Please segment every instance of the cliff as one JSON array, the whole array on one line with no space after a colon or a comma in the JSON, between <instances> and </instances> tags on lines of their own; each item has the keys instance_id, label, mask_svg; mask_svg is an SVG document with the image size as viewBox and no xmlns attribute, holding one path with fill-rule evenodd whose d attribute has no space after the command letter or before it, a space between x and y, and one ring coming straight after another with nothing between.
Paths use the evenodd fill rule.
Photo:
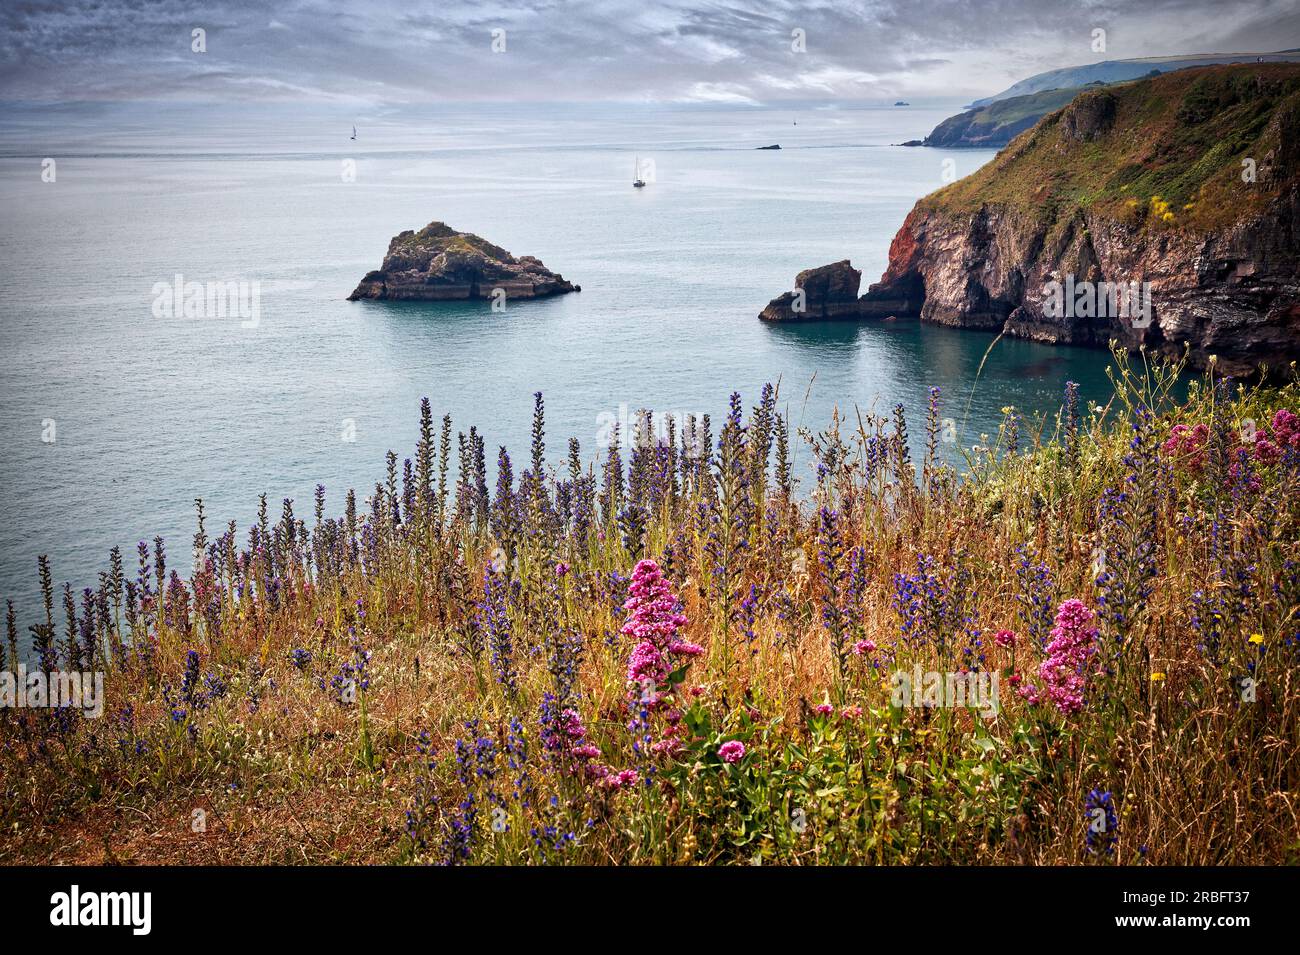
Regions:
<instances>
[{"instance_id":1,"label":"cliff","mask_svg":"<svg viewBox=\"0 0 1300 955\"><path fill-rule=\"evenodd\" d=\"M1077 88L1057 89L999 100L984 106L976 107L943 120L920 144L930 147L1000 148L1008 144L1017 135L1035 125L1043 116L1068 104L1081 90Z\"/></svg>"},{"instance_id":2,"label":"cliff","mask_svg":"<svg viewBox=\"0 0 1300 955\"><path fill-rule=\"evenodd\" d=\"M516 257L476 235L457 231L436 220L418 232L404 231L392 239L380 270L369 272L348 299L429 300L491 299L495 289L502 289L507 300L543 297L581 290L531 256Z\"/></svg>"},{"instance_id":3,"label":"cliff","mask_svg":"<svg viewBox=\"0 0 1300 955\"><path fill-rule=\"evenodd\" d=\"M1018 137L982 170L919 201L892 242L887 270L860 300L857 318L908 316L955 327L991 329L1044 342L1103 345L1114 339L1128 346L1179 355L1187 346L1193 366L1204 366L1216 354L1220 370L1235 374L1283 367L1300 354L1300 67L1292 63L1190 69L1083 94ZM1145 309L1116 309L1114 294L1132 288Z\"/></svg>"}]
</instances>

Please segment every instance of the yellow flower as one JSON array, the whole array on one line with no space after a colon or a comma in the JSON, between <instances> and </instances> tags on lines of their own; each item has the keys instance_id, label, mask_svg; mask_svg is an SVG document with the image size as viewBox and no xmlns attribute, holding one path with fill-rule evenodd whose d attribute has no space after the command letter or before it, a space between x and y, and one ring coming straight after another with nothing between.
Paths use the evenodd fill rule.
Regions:
<instances>
[{"instance_id":1,"label":"yellow flower","mask_svg":"<svg viewBox=\"0 0 1300 955\"><path fill-rule=\"evenodd\" d=\"M1165 680L1166 674L1162 672L1153 672L1150 676L1151 682L1160 682Z\"/></svg>"},{"instance_id":2,"label":"yellow flower","mask_svg":"<svg viewBox=\"0 0 1300 955\"><path fill-rule=\"evenodd\" d=\"M1249 641L1253 644L1263 644L1264 638L1262 634L1257 633L1250 636Z\"/></svg>"}]
</instances>

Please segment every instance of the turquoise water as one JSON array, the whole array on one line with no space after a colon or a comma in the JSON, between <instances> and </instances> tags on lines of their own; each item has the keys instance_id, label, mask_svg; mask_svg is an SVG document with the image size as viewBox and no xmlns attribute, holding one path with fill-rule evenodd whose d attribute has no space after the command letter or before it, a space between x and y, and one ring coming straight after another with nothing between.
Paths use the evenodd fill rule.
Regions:
<instances>
[{"instance_id":1,"label":"turquoise water","mask_svg":"<svg viewBox=\"0 0 1300 955\"><path fill-rule=\"evenodd\" d=\"M305 517L318 481L336 513L349 486L362 497L383 477L385 452L412 453L422 395L461 429L477 424L489 442L526 455L533 391L545 392L550 456L558 463L572 434L592 457L601 423L642 408L722 417L733 389L752 405L764 381L778 382L792 421L820 430L833 412L907 405L918 434L928 385L942 386L965 445L995 428L1004 404L1032 413L1056 410L1064 381L1078 380L1089 398L1106 394L1103 352L1000 341L973 386L992 335L899 324L769 326L755 316L801 269L848 257L870 282L884 269L890 240L916 198L941 186L945 158L964 176L992 157L989 151L908 149L888 144L922 135L955 109L956 102L925 109L808 110L786 111L645 107L405 112L362 119L357 144L347 141L351 123L290 111L260 119L233 109L189 124L178 106L44 126L36 114L12 116L0 128L0 355L0 597L15 597L29 622L36 607L36 556L49 553L57 581L89 586L115 544L132 560L136 540L164 536L173 565L187 566L195 497L205 500L211 530L234 518L245 528L265 491L274 513L288 496ZM438 219L539 259L583 287L582 293L491 311L487 304L348 303L345 298L365 271L378 267L391 235ZM260 281L260 322L252 329L233 319L156 319L152 288L180 273L189 281ZM654 181L641 191L629 185L635 156L654 163ZM54 155L58 180L41 182L40 158ZM343 182L341 160L356 160L356 182Z\"/></svg>"}]
</instances>

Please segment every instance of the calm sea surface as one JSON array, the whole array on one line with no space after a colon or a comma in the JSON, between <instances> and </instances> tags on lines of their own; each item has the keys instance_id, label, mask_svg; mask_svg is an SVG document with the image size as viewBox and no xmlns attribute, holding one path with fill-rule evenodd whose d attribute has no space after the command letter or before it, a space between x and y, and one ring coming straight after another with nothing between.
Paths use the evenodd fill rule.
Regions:
<instances>
[{"instance_id":1,"label":"calm sea surface","mask_svg":"<svg viewBox=\"0 0 1300 955\"><path fill-rule=\"evenodd\" d=\"M793 423L821 428L833 412L907 405L918 435L928 386L940 385L966 445L995 428L1004 404L1032 413L1056 410L1065 380L1078 380L1089 399L1106 396L1105 353L1001 341L975 377L993 335L900 324L769 326L755 316L805 268L848 257L873 282L885 267L889 242L915 199L941 186L945 158L964 176L992 157L991 151L908 149L889 144L922 136L960 103L922 108L773 110L663 107L412 109L388 112L191 110L180 106L19 112L0 121L0 595L17 599L27 625L37 607L36 557L50 554L57 582L90 585L116 544L133 564L136 540L164 536L173 565L187 568L195 498L204 499L212 530L235 518L245 528L265 491L275 514L287 496L309 517L313 486L323 482L332 514L350 486L362 497L383 477L385 451L412 454L422 395L463 430L476 423L489 441L526 456L533 391L545 392L550 456L558 464L572 434L593 457L602 416L625 417L639 408L722 417L733 389L751 406L764 382L777 382ZM584 287L579 295L509 305L348 303L345 298L366 271L378 267L391 235L437 219L543 262ZM187 281L259 281L261 320L156 318L152 287L179 274ZM638 155L653 182L640 191L629 184ZM56 159L56 181L41 181L43 157ZM355 182L344 182L343 160L355 161Z\"/></svg>"}]
</instances>

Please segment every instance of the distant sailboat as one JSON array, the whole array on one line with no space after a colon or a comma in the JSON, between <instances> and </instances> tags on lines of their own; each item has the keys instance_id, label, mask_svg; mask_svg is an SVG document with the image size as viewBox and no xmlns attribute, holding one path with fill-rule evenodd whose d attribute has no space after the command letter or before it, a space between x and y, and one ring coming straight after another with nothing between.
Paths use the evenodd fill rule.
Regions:
<instances>
[{"instance_id":1,"label":"distant sailboat","mask_svg":"<svg viewBox=\"0 0 1300 955\"><path fill-rule=\"evenodd\" d=\"M355 126L353 126L352 134L350 138L354 142L357 138L357 131Z\"/></svg>"},{"instance_id":2,"label":"distant sailboat","mask_svg":"<svg viewBox=\"0 0 1300 955\"><path fill-rule=\"evenodd\" d=\"M639 157L636 157L634 167L634 177L633 186L636 188L642 188L646 185L645 181L640 178L639 169Z\"/></svg>"},{"instance_id":3,"label":"distant sailboat","mask_svg":"<svg viewBox=\"0 0 1300 955\"><path fill-rule=\"evenodd\" d=\"M795 118L793 122L793 125L797 126L797 118Z\"/></svg>"}]
</instances>

